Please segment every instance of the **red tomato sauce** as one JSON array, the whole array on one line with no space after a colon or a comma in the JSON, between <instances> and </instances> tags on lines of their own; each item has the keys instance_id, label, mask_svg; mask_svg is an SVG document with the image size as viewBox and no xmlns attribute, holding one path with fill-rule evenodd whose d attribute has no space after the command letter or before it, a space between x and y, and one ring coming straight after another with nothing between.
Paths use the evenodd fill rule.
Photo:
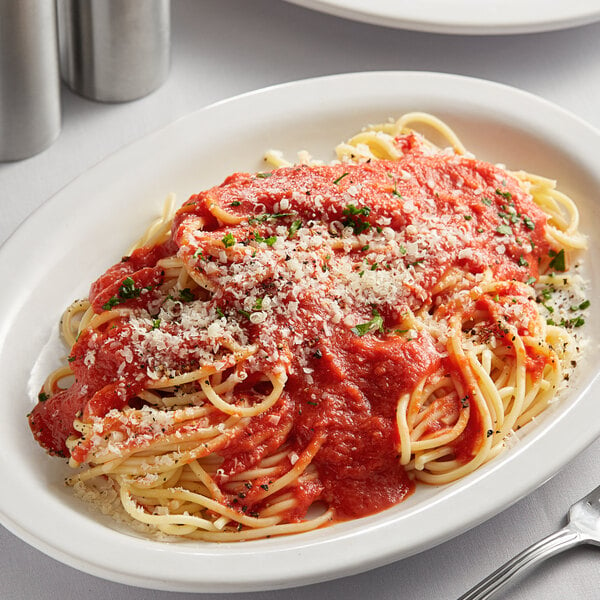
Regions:
<instances>
[{"instance_id":1,"label":"red tomato sauce","mask_svg":"<svg viewBox=\"0 0 600 600\"><path fill-rule=\"evenodd\" d=\"M437 282L453 267L479 274L489 267L497 277L522 281L538 276L538 262L550 249L544 235L545 217L514 179L496 167L472 159L422 153L412 135L397 140L407 155L397 162L379 161L370 164L283 168L266 175L234 173L219 186L191 197L175 216L172 241L155 248L138 250L110 269L91 286L90 299L97 314L111 307L146 308L160 300L164 273L156 261L177 252L189 269L201 272L214 295L209 304L238 322L253 344L269 340L268 354L275 348L291 348L294 336L304 359L294 355L282 399L269 411L259 416L219 451L224 458L217 484L257 464L286 442L298 456L319 435L324 440L312 462L319 476L294 488L298 504L287 517L298 521L316 499L334 506L338 518L353 518L380 511L403 500L415 486L397 460L399 439L395 412L399 397L436 369L453 370L428 333L420 333L411 340L393 331L403 312L431 302ZM219 283L220 274L277 248L281 225L286 228L286 242L296 236L295 223L306 230L319 223L331 229L338 222L355 234L385 235L385 229L406 234L406 248L398 244L393 267L383 253L368 258L367 244L347 248L344 259L353 264L349 272L360 282L363 273L378 270L383 274L404 268L410 275L399 294L374 306L359 298L340 301L348 318L362 325L375 315L382 320L375 329L363 332L339 322L327 332L317 319L325 314L322 302L331 289L295 295L294 285L282 282L282 274L295 255L274 251L272 260L249 281ZM118 352L127 348L130 338L121 334L129 326L124 319L116 328L81 334L70 355L76 384L36 405L29 420L37 441L51 453L67 454L65 439L74 432L73 423L76 414L88 419L137 401L134 396L150 382L145 357L137 356L123 368ZM297 319L275 314L267 323L249 323L240 299L246 289L260 290L261 298L276 292L281 305L298 302ZM457 459L467 462L482 442L480 418L473 404L469 425L456 444ZM307 282L340 268L331 252L315 247L313 262L301 265ZM224 226L209 211L214 204L242 221ZM260 507L260 486L271 482L264 480L244 497L246 506ZM194 340L182 350L181 371L193 364ZM410 247L423 248L423 233L430 250L420 259L410 258ZM267 370L273 357L266 356L255 368ZM543 366L531 358L530 371L538 373ZM77 450L76 460L85 460L86 445ZM459 411L459 406L447 405L447 414ZM219 257L228 250L226 264ZM91 351L95 361L86 360Z\"/></svg>"}]
</instances>

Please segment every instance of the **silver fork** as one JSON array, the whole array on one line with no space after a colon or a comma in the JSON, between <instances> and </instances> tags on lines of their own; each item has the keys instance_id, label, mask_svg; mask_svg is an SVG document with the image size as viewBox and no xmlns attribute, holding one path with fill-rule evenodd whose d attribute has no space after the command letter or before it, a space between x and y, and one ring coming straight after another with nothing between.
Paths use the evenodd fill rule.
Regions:
<instances>
[{"instance_id":1,"label":"silver fork","mask_svg":"<svg viewBox=\"0 0 600 600\"><path fill-rule=\"evenodd\" d=\"M587 543L600 546L600 486L572 506L569 511L567 525L555 533L548 536L521 552L462 596L457 600L486 600L502 588L515 577L522 575L542 561L561 552L577 545Z\"/></svg>"}]
</instances>

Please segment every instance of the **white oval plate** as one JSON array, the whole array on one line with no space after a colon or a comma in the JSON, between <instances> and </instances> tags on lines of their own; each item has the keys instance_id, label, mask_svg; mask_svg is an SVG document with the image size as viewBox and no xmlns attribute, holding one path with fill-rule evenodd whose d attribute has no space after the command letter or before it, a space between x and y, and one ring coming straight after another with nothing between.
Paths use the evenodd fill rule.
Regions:
<instances>
[{"instance_id":1,"label":"white oval plate","mask_svg":"<svg viewBox=\"0 0 600 600\"><path fill-rule=\"evenodd\" d=\"M438 33L484 35L529 33L568 28L600 20L600 6L597 0L287 0L301 6L337 16L373 24L397 28Z\"/></svg>"},{"instance_id":2,"label":"white oval plate","mask_svg":"<svg viewBox=\"0 0 600 600\"><path fill-rule=\"evenodd\" d=\"M42 551L80 570L122 583L176 591L247 591L296 586L353 574L406 557L444 541L489 518L537 487L575 456L600 433L597 373L589 361L580 366L573 386L558 405L520 433L520 442L471 476L447 487L421 487L405 503L376 515L300 535L234 544L212 544L196 542L160 543L130 533L76 499L62 481L68 469L62 460L46 456L33 440L25 417L33 405L45 372L65 352L57 340L57 323L62 310L72 299L86 294L90 282L118 259L159 210L166 195L174 190L182 203L192 193L220 182L231 171L260 169L263 150L277 147L293 158L298 149L307 149L320 158L333 158L333 146L363 126L414 110L430 111L447 120L479 157L558 178L560 187L578 201L587 233L600 231L595 201L600 184L600 134L573 116L537 97L494 83L443 74L387 72L343 75L292 83L241 96L203 109L125 148L79 177L34 213L0 249L0 376L3 382L0 427L0 520L8 529ZM592 237L586 270L591 279L590 297L599 298L598 237ZM600 337L598 319L590 310L587 332L595 351Z\"/></svg>"}]
</instances>

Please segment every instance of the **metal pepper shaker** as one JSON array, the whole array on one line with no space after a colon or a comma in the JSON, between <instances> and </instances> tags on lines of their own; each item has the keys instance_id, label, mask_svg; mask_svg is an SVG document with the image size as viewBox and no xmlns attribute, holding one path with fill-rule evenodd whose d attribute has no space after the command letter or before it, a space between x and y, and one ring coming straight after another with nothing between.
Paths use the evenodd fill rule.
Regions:
<instances>
[{"instance_id":1,"label":"metal pepper shaker","mask_svg":"<svg viewBox=\"0 0 600 600\"><path fill-rule=\"evenodd\" d=\"M18 160L35 155L50 145L59 134L61 128L60 85L55 4L49 0L0 0L0 161Z\"/></svg>"},{"instance_id":2,"label":"metal pepper shaker","mask_svg":"<svg viewBox=\"0 0 600 600\"><path fill-rule=\"evenodd\" d=\"M162 84L168 75L170 59L170 0L57 0L61 75L64 80L73 91L87 98L104 102L120 102L138 99L152 92Z\"/></svg>"}]
</instances>

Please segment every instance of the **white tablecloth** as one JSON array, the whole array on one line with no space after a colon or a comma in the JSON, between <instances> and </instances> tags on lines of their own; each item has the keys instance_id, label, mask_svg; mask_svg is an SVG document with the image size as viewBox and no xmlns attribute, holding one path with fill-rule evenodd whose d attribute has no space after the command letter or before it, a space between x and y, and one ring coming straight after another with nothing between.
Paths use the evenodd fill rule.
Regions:
<instances>
[{"instance_id":1,"label":"white tablecloth","mask_svg":"<svg viewBox=\"0 0 600 600\"><path fill-rule=\"evenodd\" d=\"M446 36L387 29L324 15L276 0L172 0L172 68L167 82L155 93L137 102L110 105L91 102L63 89L63 127L59 139L40 155L20 162L0 164L0 243L4 241L41 203L108 154L183 115L218 100L273 84L320 75L367 70L424 70L462 74L502 82L533 92L566 108L600 129L600 23L563 31L528 35L489 37ZM517 552L563 525L568 505L600 483L600 441L596 442L541 488L498 515L470 531L429 551L366 573L326 583L280 591L232 595L236 598L279 600L342 598L347 600L415 598L421 600L454 599ZM63 565L37 551L0 527L0 599L5 600L87 599L174 600L189 595L140 589L101 580ZM551 560L500 597L521 600L542 598L552 600L600 598L600 549L581 547Z\"/></svg>"}]
</instances>

